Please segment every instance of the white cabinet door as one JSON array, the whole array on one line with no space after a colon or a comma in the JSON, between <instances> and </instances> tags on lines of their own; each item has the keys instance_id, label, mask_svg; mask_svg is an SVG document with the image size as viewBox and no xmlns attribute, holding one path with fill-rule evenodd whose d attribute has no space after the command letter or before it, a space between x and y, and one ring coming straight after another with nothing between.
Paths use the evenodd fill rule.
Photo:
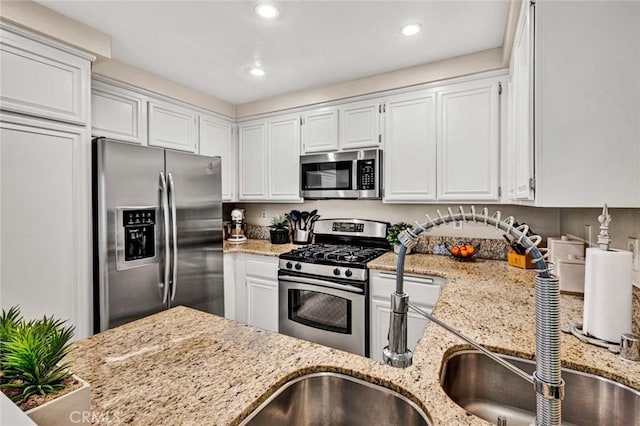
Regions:
<instances>
[{"instance_id":1,"label":"white cabinet door","mask_svg":"<svg viewBox=\"0 0 640 426\"><path fill-rule=\"evenodd\" d=\"M290 201L300 201L300 168L299 164L300 148L300 122L298 114L294 114L270 119L268 123L268 155L269 185L268 196L269 200Z\"/></svg>"},{"instance_id":2,"label":"white cabinet door","mask_svg":"<svg viewBox=\"0 0 640 426\"><path fill-rule=\"evenodd\" d=\"M390 317L390 300L376 297L372 297L370 304L370 358L381 362L383 361L382 352L384 347L388 345L388 336ZM409 310L407 322L407 346L412 352L418 341L423 337L425 328L429 321L421 316ZM417 304L415 305L428 313L432 313L432 308Z\"/></svg>"},{"instance_id":3,"label":"white cabinet door","mask_svg":"<svg viewBox=\"0 0 640 426\"><path fill-rule=\"evenodd\" d=\"M338 149L338 110L335 108L327 107L303 113L302 118L303 121L302 132L303 153L308 153L333 151Z\"/></svg>"},{"instance_id":4,"label":"white cabinet door","mask_svg":"<svg viewBox=\"0 0 640 426\"><path fill-rule=\"evenodd\" d=\"M378 148L381 142L380 124L380 116L381 104L376 100L372 101L354 102L340 106L339 110L340 114L339 118L340 122L340 149L343 150L365 148Z\"/></svg>"},{"instance_id":5,"label":"white cabinet door","mask_svg":"<svg viewBox=\"0 0 640 426\"><path fill-rule=\"evenodd\" d=\"M214 156L220 156L222 159L222 201L233 201L235 192L235 161L233 137L233 124L232 122L204 115L200 115L199 120L199 152L201 155Z\"/></svg>"},{"instance_id":6,"label":"white cabinet door","mask_svg":"<svg viewBox=\"0 0 640 426\"><path fill-rule=\"evenodd\" d=\"M247 324L276 332L278 331L278 280L277 276L278 264L278 258L263 256L259 256L245 255L244 278L246 293L246 314Z\"/></svg>"},{"instance_id":7,"label":"white cabinet door","mask_svg":"<svg viewBox=\"0 0 640 426\"><path fill-rule=\"evenodd\" d=\"M435 93L428 91L420 91L389 97L386 102L384 148L384 202L417 202L435 200L436 196L436 97Z\"/></svg>"},{"instance_id":8,"label":"white cabinet door","mask_svg":"<svg viewBox=\"0 0 640 426\"><path fill-rule=\"evenodd\" d=\"M531 22L531 8L525 4L522 9L514 41L511 62L511 76L509 112L510 124L508 145L510 158L509 171L511 177L510 190L513 194L512 198L516 200L531 200L535 197L530 184L534 176L534 149L533 126L533 51L532 47L533 37L533 28Z\"/></svg>"},{"instance_id":9,"label":"white cabinet door","mask_svg":"<svg viewBox=\"0 0 640 426\"><path fill-rule=\"evenodd\" d=\"M396 274L391 272L370 270L370 357L375 360L382 361L382 349L388 345L388 333L390 317L390 296L395 290ZM441 292L441 288L444 284L444 279L437 277L410 275L404 274L404 291L410 296L410 302L430 314ZM407 344L410 350L414 349L418 340L423 337L428 320L411 310L408 314L408 325Z\"/></svg>"},{"instance_id":10,"label":"white cabinet door","mask_svg":"<svg viewBox=\"0 0 640 426\"><path fill-rule=\"evenodd\" d=\"M249 325L276 332L278 331L278 288L277 283L259 278L249 276L246 280L247 286L247 310L248 316L247 320Z\"/></svg>"},{"instance_id":11,"label":"white cabinet door","mask_svg":"<svg viewBox=\"0 0 640 426\"><path fill-rule=\"evenodd\" d=\"M91 92L92 135L106 137L144 145L147 145L147 121L146 100L143 95L93 80Z\"/></svg>"},{"instance_id":12,"label":"white cabinet door","mask_svg":"<svg viewBox=\"0 0 640 426\"><path fill-rule=\"evenodd\" d=\"M67 49L54 47L55 43L40 41L38 36L30 35L19 30L3 26L0 30L0 61L2 68L0 75L0 109L29 115L85 125L88 118L91 57L79 54L73 54Z\"/></svg>"},{"instance_id":13,"label":"white cabinet door","mask_svg":"<svg viewBox=\"0 0 640 426\"><path fill-rule=\"evenodd\" d=\"M239 124L239 200L266 200L267 196L267 127L265 119L253 121Z\"/></svg>"},{"instance_id":14,"label":"white cabinet door","mask_svg":"<svg viewBox=\"0 0 640 426\"><path fill-rule=\"evenodd\" d=\"M155 100L149 102L149 145L194 153L197 152L197 113L192 110L168 103Z\"/></svg>"},{"instance_id":15,"label":"white cabinet door","mask_svg":"<svg viewBox=\"0 0 640 426\"><path fill-rule=\"evenodd\" d=\"M437 142L438 160L437 164L438 174L437 184L438 190L437 199L456 201L497 201L499 197L499 132L500 128L499 111L499 79L490 78L438 88L438 131Z\"/></svg>"},{"instance_id":16,"label":"white cabinet door","mask_svg":"<svg viewBox=\"0 0 640 426\"><path fill-rule=\"evenodd\" d=\"M91 239L90 138L85 128L46 121L0 114L0 248L0 308L6 309L19 304L26 319L53 315L76 327L75 338L83 338L91 335Z\"/></svg>"},{"instance_id":17,"label":"white cabinet door","mask_svg":"<svg viewBox=\"0 0 640 426\"><path fill-rule=\"evenodd\" d=\"M233 320L236 320L236 264L236 253L223 253L223 268L224 302L224 308L225 318Z\"/></svg>"}]
</instances>

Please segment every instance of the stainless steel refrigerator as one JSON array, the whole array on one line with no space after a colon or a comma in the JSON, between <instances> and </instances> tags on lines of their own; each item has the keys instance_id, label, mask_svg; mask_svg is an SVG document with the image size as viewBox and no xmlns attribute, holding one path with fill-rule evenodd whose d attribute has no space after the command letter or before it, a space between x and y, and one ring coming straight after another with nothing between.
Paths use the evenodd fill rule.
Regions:
<instances>
[{"instance_id":1,"label":"stainless steel refrigerator","mask_svg":"<svg viewBox=\"0 0 640 426\"><path fill-rule=\"evenodd\" d=\"M220 157L209 157L149 147L138 146L97 137L93 142L94 282L94 331L99 332L180 304L224 316L223 285L221 166Z\"/></svg>"}]
</instances>

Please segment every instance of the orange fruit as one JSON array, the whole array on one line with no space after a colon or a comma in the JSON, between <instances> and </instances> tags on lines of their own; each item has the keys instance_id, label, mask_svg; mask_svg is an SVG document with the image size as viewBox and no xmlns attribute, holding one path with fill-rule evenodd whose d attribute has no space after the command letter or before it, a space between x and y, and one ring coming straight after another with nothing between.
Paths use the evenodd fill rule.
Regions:
<instances>
[{"instance_id":1,"label":"orange fruit","mask_svg":"<svg viewBox=\"0 0 640 426\"><path fill-rule=\"evenodd\" d=\"M475 253L475 251L476 251L474 246L469 244L465 246L466 249L470 256L471 255Z\"/></svg>"},{"instance_id":2,"label":"orange fruit","mask_svg":"<svg viewBox=\"0 0 640 426\"><path fill-rule=\"evenodd\" d=\"M468 252L466 248L467 247L463 247L461 248L460 249L460 254L462 257L466 257L468 256Z\"/></svg>"},{"instance_id":3,"label":"orange fruit","mask_svg":"<svg viewBox=\"0 0 640 426\"><path fill-rule=\"evenodd\" d=\"M455 256L459 255L460 251L460 247L456 246L453 246L451 249L451 253Z\"/></svg>"}]
</instances>

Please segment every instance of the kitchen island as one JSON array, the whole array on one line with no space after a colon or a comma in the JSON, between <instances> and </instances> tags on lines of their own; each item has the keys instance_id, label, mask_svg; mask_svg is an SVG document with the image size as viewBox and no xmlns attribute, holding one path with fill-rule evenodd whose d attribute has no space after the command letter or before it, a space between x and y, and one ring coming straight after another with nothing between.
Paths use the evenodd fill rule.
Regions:
<instances>
[{"instance_id":1,"label":"kitchen island","mask_svg":"<svg viewBox=\"0 0 640 426\"><path fill-rule=\"evenodd\" d=\"M412 367L396 369L356 355L249 326L183 307L178 307L76 342L69 358L76 372L91 384L93 417L96 424L203 424L236 425L287 380L312 372L329 371L340 372L385 386L404 394L426 411L435 425L468 424L490 424L466 412L449 399L439 385L442 362L452 353L470 346L433 324L427 326L424 338L417 344ZM406 257L405 272L436 275L448 279L433 314L489 348L501 353L532 358L535 351L534 273L513 268L499 261L456 262L448 257L414 254ZM584 344L572 336L562 334L562 366L598 374L640 390L640 363L629 363L604 349ZM582 299L572 296L561 296L563 326L582 317ZM373 269L395 271L395 254L388 253L367 265Z\"/></svg>"}]
</instances>

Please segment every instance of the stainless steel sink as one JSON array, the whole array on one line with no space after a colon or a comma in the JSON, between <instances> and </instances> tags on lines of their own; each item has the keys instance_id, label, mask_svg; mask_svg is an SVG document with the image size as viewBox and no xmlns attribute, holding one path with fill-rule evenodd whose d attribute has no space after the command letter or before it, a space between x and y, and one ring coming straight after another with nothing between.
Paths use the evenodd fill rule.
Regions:
<instances>
[{"instance_id":1,"label":"stainless steel sink","mask_svg":"<svg viewBox=\"0 0 640 426\"><path fill-rule=\"evenodd\" d=\"M446 360L441 377L441 385L448 396L464 409L492 423L496 423L499 416L506 418L507 426L529 425L534 423L536 407L535 405L536 395L532 385L477 351L461 351L454 354ZM562 425L622 425L640 425L640 392L612 381L593 375L563 368L562 377L565 382L565 398L562 402ZM502 357L530 374L535 370L535 362L507 356Z\"/></svg>"},{"instance_id":2,"label":"stainless steel sink","mask_svg":"<svg viewBox=\"0 0 640 426\"><path fill-rule=\"evenodd\" d=\"M257 408L241 425L275 425L279 426L292 425L401 425L406 426L431 425L425 413L415 404L397 392L346 375L325 372L306 375L286 383L273 395Z\"/></svg>"}]
</instances>

